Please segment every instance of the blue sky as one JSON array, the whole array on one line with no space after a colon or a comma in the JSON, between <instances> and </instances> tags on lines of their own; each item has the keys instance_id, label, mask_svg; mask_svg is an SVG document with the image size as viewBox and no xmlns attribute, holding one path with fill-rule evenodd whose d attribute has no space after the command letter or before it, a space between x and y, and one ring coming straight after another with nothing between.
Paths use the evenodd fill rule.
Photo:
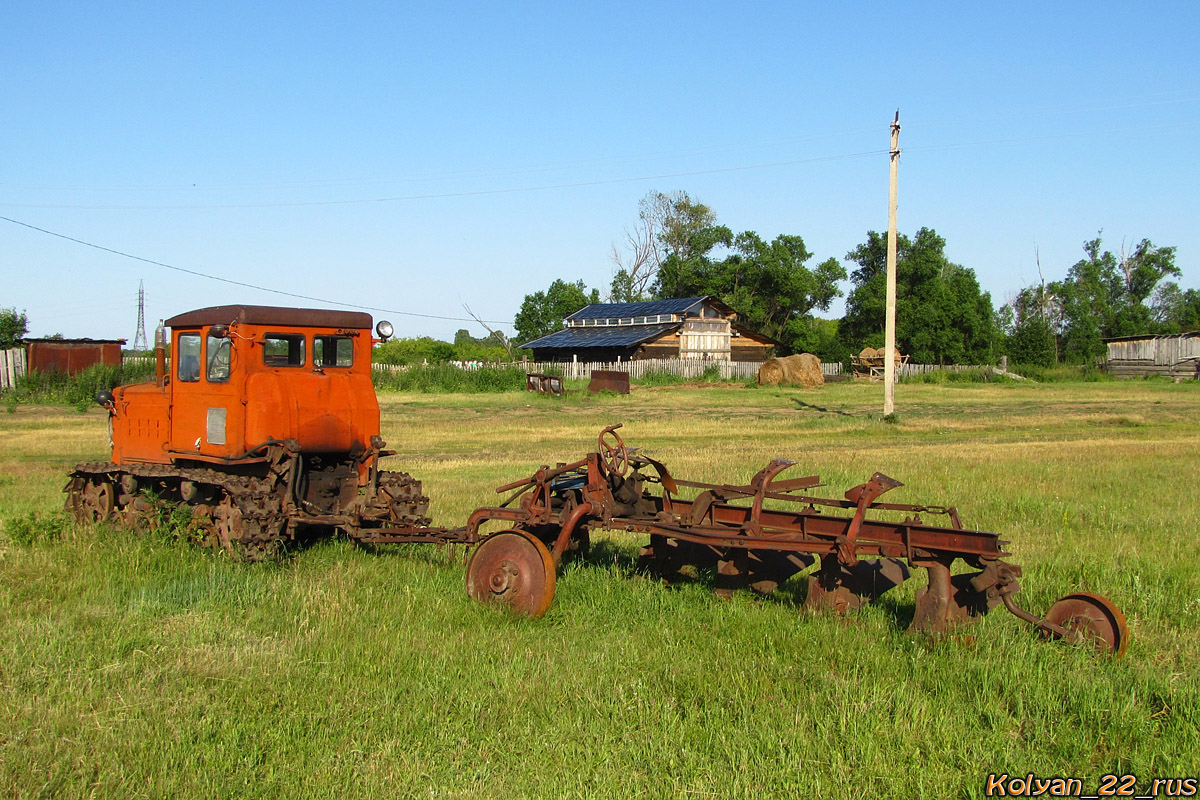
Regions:
<instances>
[{"instance_id":1,"label":"blue sky","mask_svg":"<svg viewBox=\"0 0 1200 800\"><path fill-rule=\"evenodd\" d=\"M934 228L947 239L950 259L973 269L997 306L1029 282L1061 278L1099 229L1113 251L1144 238L1176 248L1184 287L1199 287L1200 65L1194 41L1200 26L1200 3L1029 3L611 3L589 7L558 3L117 3L8 4L0 34L0 82L5 104L0 140L0 217L177 268L326 300L318 303L224 283L112 253L0 219L0 305L28 310L31 335L134 337L138 280L145 280L148 323L195 307L228 303L376 307L402 334L447 337L475 323L400 314L466 317L464 305L486 320L511 321L524 297L559 277L606 289L614 267L609 256L648 190L685 190L736 231L801 235L817 261L844 254L887 223L887 127L897 107L901 113L900 229Z\"/></svg>"}]
</instances>

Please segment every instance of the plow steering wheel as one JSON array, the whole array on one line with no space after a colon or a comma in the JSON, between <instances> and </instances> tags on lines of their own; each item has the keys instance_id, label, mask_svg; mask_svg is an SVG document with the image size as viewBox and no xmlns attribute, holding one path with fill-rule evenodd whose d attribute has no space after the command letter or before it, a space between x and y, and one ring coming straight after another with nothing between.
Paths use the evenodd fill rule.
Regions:
<instances>
[{"instance_id":1,"label":"plow steering wheel","mask_svg":"<svg viewBox=\"0 0 1200 800\"><path fill-rule=\"evenodd\" d=\"M600 434L598 444L598 450L601 460L606 468L610 473L623 477L629 470L628 452L621 437L616 433L616 429L622 427L621 423L605 428ZM611 437L613 442L608 441Z\"/></svg>"}]
</instances>

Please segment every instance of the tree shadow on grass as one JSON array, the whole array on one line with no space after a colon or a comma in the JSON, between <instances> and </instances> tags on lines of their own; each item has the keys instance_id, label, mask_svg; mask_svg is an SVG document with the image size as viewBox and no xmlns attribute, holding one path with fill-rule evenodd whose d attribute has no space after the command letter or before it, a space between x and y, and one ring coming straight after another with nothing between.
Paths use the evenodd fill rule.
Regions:
<instances>
[{"instance_id":1,"label":"tree shadow on grass","mask_svg":"<svg viewBox=\"0 0 1200 800\"><path fill-rule=\"evenodd\" d=\"M841 409L832 409L805 402L797 398L791 398L794 403L802 410L812 410L822 413L833 414L850 417L856 416L852 413Z\"/></svg>"}]
</instances>

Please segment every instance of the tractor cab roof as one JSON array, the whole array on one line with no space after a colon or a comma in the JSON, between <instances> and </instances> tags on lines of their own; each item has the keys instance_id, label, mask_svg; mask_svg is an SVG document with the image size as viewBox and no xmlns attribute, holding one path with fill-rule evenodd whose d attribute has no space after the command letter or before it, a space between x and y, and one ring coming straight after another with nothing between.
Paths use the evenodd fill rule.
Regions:
<instances>
[{"instance_id":1,"label":"tractor cab roof","mask_svg":"<svg viewBox=\"0 0 1200 800\"><path fill-rule=\"evenodd\" d=\"M242 324L354 329L371 329L372 317L368 313L323 309L314 309L245 305L226 305L195 310L176 315L163 323L168 327L175 328L237 323Z\"/></svg>"}]
</instances>

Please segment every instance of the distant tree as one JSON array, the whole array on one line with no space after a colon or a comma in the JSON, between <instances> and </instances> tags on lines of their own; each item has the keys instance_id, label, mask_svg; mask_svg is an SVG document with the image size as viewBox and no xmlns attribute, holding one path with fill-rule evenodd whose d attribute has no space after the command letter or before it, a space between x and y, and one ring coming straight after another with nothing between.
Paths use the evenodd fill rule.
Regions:
<instances>
[{"instance_id":1,"label":"distant tree","mask_svg":"<svg viewBox=\"0 0 1200 800\"><path fill-rule=\"evenodd\" d=\"M897 300L896 327L897 347L916 362L943 364L987 364L992 358L997 336L994 312L989 294L981 291L973 270L950 262L945 255L945 240L931 229L921 228L913 238L899 235L897 245ZM886 301L886 236L870 230L867 240L846 255L860 267L850 274L854 287L847 298L846 313L838 329L839 336L847 348L856 353L866 346L879 347L883 345Z\"/></svg>"},{"instance_id":2,"label":"distant tree","mask_svg":"<svg viewBox=\"0 0 1200 800\"><path fill-rule=\"evenodd\" d=\"M497 331L491 332L488 336L481 338L472 337L467 329L461 329L456 332L454 343L454 359L460 361L503 361L508 354L505 341L501 338L503 334Z\"/></svg>"},{"instance_id":3,"label":"distant tree","mask_svg":"<svg viewBox=\"0 0 1200 800\"><path fill-rule=\"evenodd\" d=\"M1023 288L1012 301L1001 308L998 313L998 326L1004 337L1003 350L1013 363L1050 366L1057 362L1057 340L1055 332L1061 318L1060 308L1057 298L1042 284Z\"/></svg>"},{"instance_id":4,"label":"distant tree","mask_svg":"<svg viewBox=\"0 0 1200 800\"><path fill-rule=\"evenodd\" d=\"M854 354L838 336L839 320L810 317L790 324L791 337L788 346L793 352L805 352L815 354L822 362L847 363Z\"/></svg>"},{"instance_id":5,"label":"distant tree","mask_svg":"<svg viewBox=\"0 0 1200 800\"><path fill-rule=\"evenodd\" d=\"M1012 333L1007 337L1005 351L1013 363L1051 367L1056 361L1056 342L1053 330L1047 320L1037 317L1030 317L1015 327Z\"/></svg>"},{"instance_id":6,"label":"distant tree","mask_svg":"<svg viewBox=\"0 0 1200 800\"><path fill-rule=\"evenodd\" d=\"M397 365L410 365L428 363L438 363L454 360L456 356L455 347L449 343L429 337L395 338L376 347L372 356L373 362Z\"/></svg>"},{"instance_id":7,"label":"distant tree","mask_svg":"<svg viewBox=\"0 0 1200 800\"><path fill-rule=\"evenodd\" d=\"M28 331L28 319L25 311L17 312L15 308L0 308L0 349L6 349L16 347Z\"/></svg>"},{"instance_id":8,"label":"distant tree","mask_svg":"<svg viewBox=\"0 0 1200 800\"><path fill-rule=\"evenodd\" d=\"M1108 337L1153 333L1156 327L1153 310L1145 302L1153 296L1160 283L1169 276L1178 277L1182 272L1174 265L1175 247L1155 247L1148 239L1143 239L1131 254L1116 255L1103 249L1100 235L1084 244L1085 257L1072 266L1064 280L1050 285L1050 290L1058 299L1061 309L1061 336L1064 359L1083 363L1107 352L1101 339Z\"/></svg>"},{"instance_id":9,"label":"distant tree","mask_svg":"<svg viewBox=\"0 0 1200 800\"><path fill-rule=\"evenodd\" d=\"M781 342L787 350L803 349L802 343L811 335L812 309L828 310L833 299L841 294L836 282L846 279L846 271L836 259L830 258L810 270L805 265L812 257L800 236L780 235L768 243L751 230L737 235L733 242L733 253L721 261L702 266L695 275L697 293L716 296L737 311L742 322L749 327Z\"/></svg>"},{"instance_id":10,"label":"distant tree","mask_svg":"<svg viewBox=\"0 0 1200 800\"><path fill-rule=\"evenodd\" d=\"M594 289L589 291L582 280L570 284L557 278L545 292L540 291L526 296L514 321L517 342L522 345L535 339L561 329L565 318L591 303L599 303L599 291Z\"/></svg>"},{"instance_id":11,"label":"distant tree","mask_svg":"<svg viewBox=\"0 0 1200 800\"><path fill-rule=\"evenodd\" d=\"M705 286L713 265L713 250L733 246L733 233L728 227L718 224L715 212L708 206L693 200L686 192L675 192L669 195L658 194L658 265L653 291L655 297L661 299L695 296L706 293Z\"/></svg>"},{"instance_id":12,"label":"distant tree","mask_svg":"<svg viewBox=\"0 0 1200 800\"><path fill-rule=\"evenodd\" d=\"M607 297L610 302L634 302L654 297L659 299L689 296L690 276L707 262L711 251L719 245L729 246L732 240L731 230L717 224L715 213L706 205L694 200L684 191L665 192L651 191L639 202L638 221L634 228L626 228L623 247L612 244L612 260L616 268Z\"/></svg>"},{"instance_id":13,"label":"distant tree","mask_svg":"<svg viewBox=\"0 0 1200 800\"><path fill-rule=\"evenodd\" d=\"M1160 333L1182 333L1200 329L1200 292L1195 289L1181 290L1177 283L1168 280L1157 287L1150 303L1151 315Z\"/></svg>"}]
</instances>

